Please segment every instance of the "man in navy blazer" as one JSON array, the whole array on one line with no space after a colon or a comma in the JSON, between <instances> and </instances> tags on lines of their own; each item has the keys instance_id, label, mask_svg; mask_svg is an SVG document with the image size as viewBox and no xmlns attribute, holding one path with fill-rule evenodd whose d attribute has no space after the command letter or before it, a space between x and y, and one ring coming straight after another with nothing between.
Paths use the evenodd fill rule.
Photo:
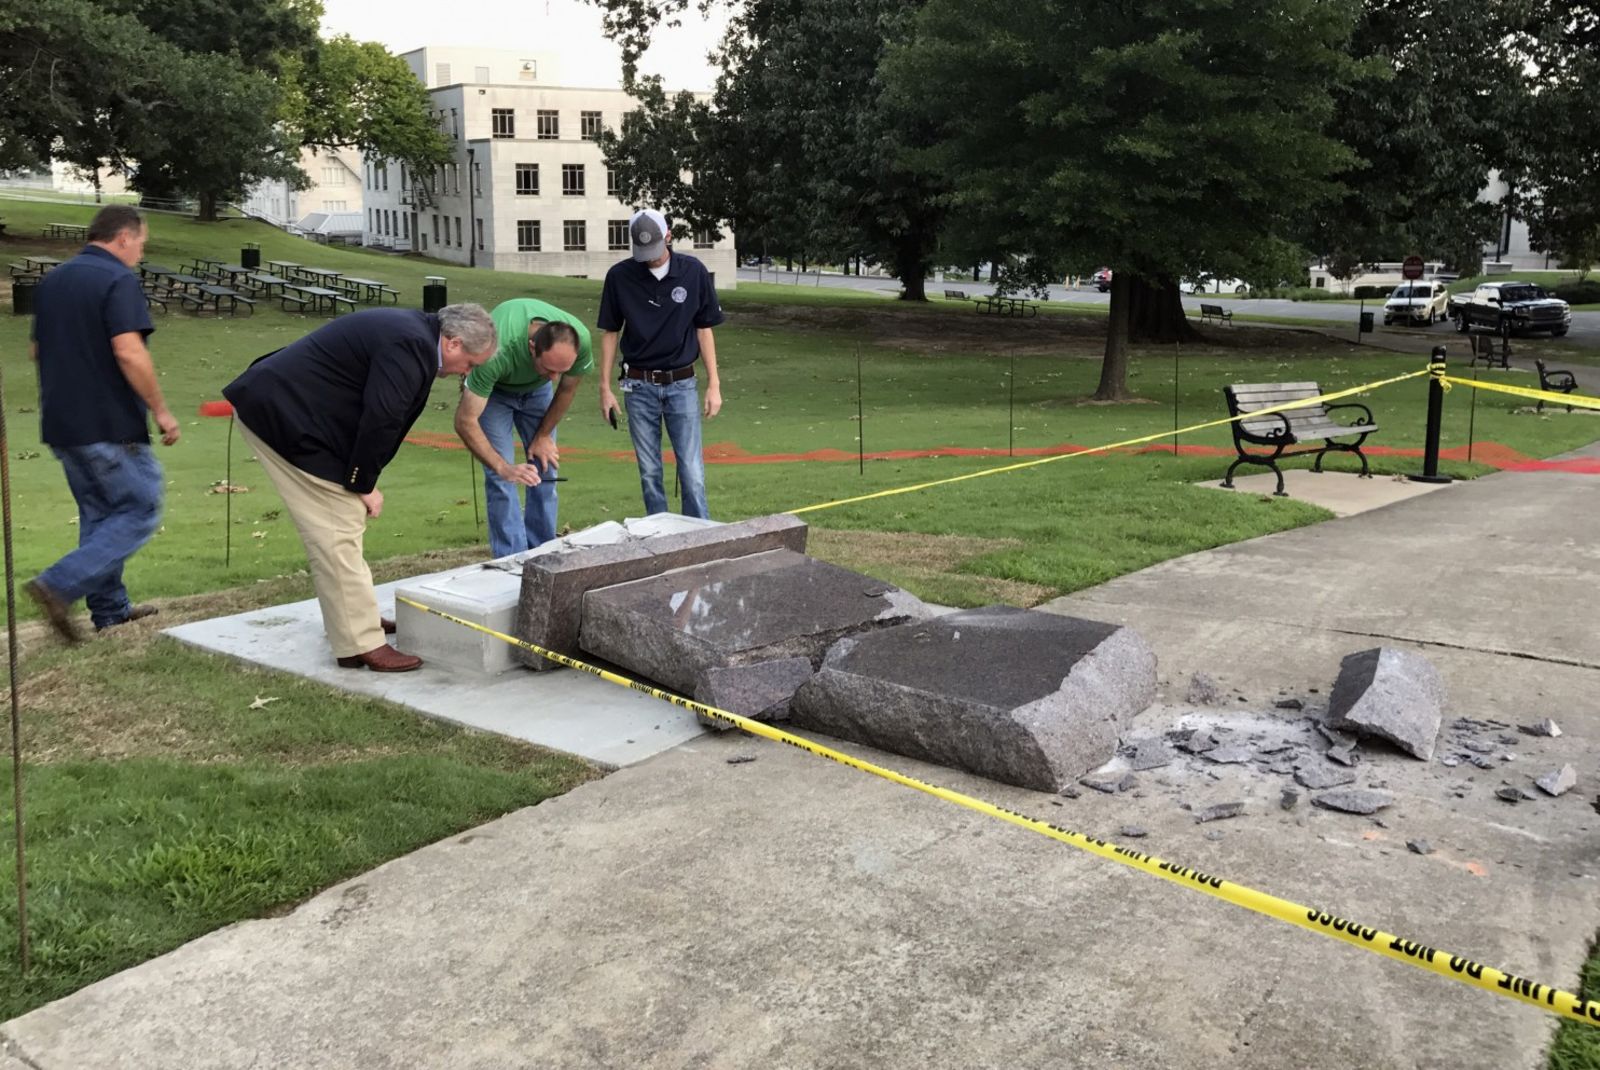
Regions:
<instances>
[{"instance_id":1,"label":"man in navy blazer","mask_svg":"<svg viewBox=\"0 0 1600 1070\"><path fill-rule=\"evenodd\" d=\"M365 522L380 515L384 499L376 483L426 404L435 378L464 374L494 355L497 339L493 322L481 305L449 305L436 314L400 309L367 310L343 316L284 348L260 358L222 391L236 412L240 430L281 495L305 546L327 633L339 666L389 672L407 671L420 667L422 659L395 651L383 637L393 626L380 618L363 549Z\"/></svg>"}]
</instances>

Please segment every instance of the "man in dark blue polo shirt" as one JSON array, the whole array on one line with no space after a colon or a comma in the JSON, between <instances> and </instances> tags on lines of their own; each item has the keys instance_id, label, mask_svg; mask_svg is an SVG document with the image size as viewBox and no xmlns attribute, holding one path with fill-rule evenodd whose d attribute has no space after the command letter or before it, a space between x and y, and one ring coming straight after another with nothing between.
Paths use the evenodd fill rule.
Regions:
<instances>
[{"instance_id":1,"label":"man in dark blue polo shirt","mask_svg":"<svg viewBox=\"0 0 1600 1070\"><path fill-rule=\"evenodd\" d=\"M606 274L597 321L602 333L599 384L602 417L613 421L618 405L609 383L620 337L623 360L620 375L630 433L638 464L646 514L667 510L662 474L661 430L664 425L675 454L683 515L708 518L701 444L700 414L715 416L722 404L712 329L724 320L708 271L697 258L670 251L670 233L662 214L645 208L630 219L632 258L615 264ZM705 365L706 385L703 408L699 405L694 370L697 358Z\"/></svg>"},{"instance_id":2,"label":"man in dark blue polo shirt","mask_svg":"<svg viewBox=\"0 0 1600 1070\"><path fill-rule=\"evenodd\" d=\"M70 643L79 639L69 608L78 598L85 598L97 631L154 613L156 607L131 605L122 578L124 563L157 532L161 516L163 476L149 444L148 416L153 414L165 446L179 439L179 423L166 407L145 339L154 329L139 280L131 270L142 258L148 230L136 208L120 205L104 207L88 226L88 244L78 256L50 271L37 286L31 350L38 367L42 439L62 464L79 512L79 546L25 586L57 632Z\"/></svg>"}]
</instances>

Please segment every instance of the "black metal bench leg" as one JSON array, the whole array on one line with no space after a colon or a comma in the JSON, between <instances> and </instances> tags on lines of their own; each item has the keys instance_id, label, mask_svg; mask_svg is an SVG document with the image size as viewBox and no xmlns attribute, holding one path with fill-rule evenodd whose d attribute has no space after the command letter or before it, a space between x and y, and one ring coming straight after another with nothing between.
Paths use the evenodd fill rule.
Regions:
<instances>
[{"instance_id":1,"label":"black metal bench leg","mask_svg":"<svg viewBox=\"0 0 1600 1070\"><path fill-rule=\"evenodd\" d=\"M1271 468L1277 479L1277 487L1273 496L1288 497L1285 487L1285 480L1283 472L1274 461L1266 461L1267 466Z\"/></svg>"},{"instance_id":2,"label":"black metal bench leg","mask_svg":"<svg viewBox=\"0 0 1600 1070\"><path fill-rule=\"evenodd\" d=\"M1317 452L1311 471L1317 474L1322 474L1323 470L1322 465L1324 458L1331 446L1325 446Z\"/></svg>"},{"instance_id":3,"label":"black metal bench leg","mask_svg":"<svg viewBox=\"0 0 1600 1070\"><path fill-rule=\"evenodd\" d=\"M1252 458L1242 455L1230 465L1221 486L1230 489L1234 487L1233 478L1234 473L1240 465L1251 462Z\"/></svg>"}]
</instances>

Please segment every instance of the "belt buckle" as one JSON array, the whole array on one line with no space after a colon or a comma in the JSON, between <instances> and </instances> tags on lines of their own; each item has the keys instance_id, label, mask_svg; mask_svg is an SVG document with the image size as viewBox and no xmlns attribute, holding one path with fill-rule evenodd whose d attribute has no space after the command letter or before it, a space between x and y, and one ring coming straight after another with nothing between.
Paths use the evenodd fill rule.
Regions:
<instances>
[{"instance_id":1,"label":"belt buckle","mask_svg":"<svg viewBox=\"0 0 1600 1070\"><path fill-rule=\"evenodd\" d=\"M652 385L669 385L674 381L673 377L674 373L672 370L651 370L649 374Z\"/></svg>"}]
</instances>

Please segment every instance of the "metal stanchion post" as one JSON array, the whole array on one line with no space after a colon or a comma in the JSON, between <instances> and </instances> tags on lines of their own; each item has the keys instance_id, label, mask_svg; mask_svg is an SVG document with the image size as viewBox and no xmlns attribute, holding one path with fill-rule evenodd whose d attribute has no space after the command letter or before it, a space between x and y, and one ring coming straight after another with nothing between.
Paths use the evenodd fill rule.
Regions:
<instances>
[{"instance_id":1,"label":"metal stanchion post","mask_svg":"<svg viewBox=\"0 0 1600 1070\"><path fill-rule=\"evenodd\" d=\"M1008 376L1008 457L1014 457L1014 428L1015 370L1015 355L1011 354Z\"/></svg>"},{"instance_id":2,"label":"metal stanchion post","mask_svg":"<svg viewBox=\"0 0 1600 1070\"><path fill-rule=\"evenodd\" d=\"M0 512L3 516L3 534L8 646L8 665L13 776L13 792L16 857L16 881L20 970L25 974L30 968L30 948L26 890L27 886L22 753L18 672L18 643L16 621L16 594L12 532L12 505L9 466L9 447L6 425L3 381L0 381Z\"/></svg>"},{"instance_id":3,"label":"metal stanchion post","mask_svg":"<svg viewBox=\"0 0 1600 1070\"><path fill-rule=\"evenodd\" d=\"M1433 348L1429 366L1430 373L1426 433L1424 452L1424 469L1421 474L1409 477L1414 481L1428 483L1448 483L1453 481L1452 477L1438 474L1438 463L1445 385L1443 378L1446 367L1446 347L1442 345Z\"/></svg>"},{"instance_id":4,"label":"metal stanchion post","mask_svg":"<svg viewBox=\"0 0 1600 1070\"><path fill-rule=\"evenodd\" d=\"M862 360L860 347L858 343L856 350L858 397L857 429L858 449L858 474L864 476L864 416L862 374Z\"/></svg>"}]
</instances>

